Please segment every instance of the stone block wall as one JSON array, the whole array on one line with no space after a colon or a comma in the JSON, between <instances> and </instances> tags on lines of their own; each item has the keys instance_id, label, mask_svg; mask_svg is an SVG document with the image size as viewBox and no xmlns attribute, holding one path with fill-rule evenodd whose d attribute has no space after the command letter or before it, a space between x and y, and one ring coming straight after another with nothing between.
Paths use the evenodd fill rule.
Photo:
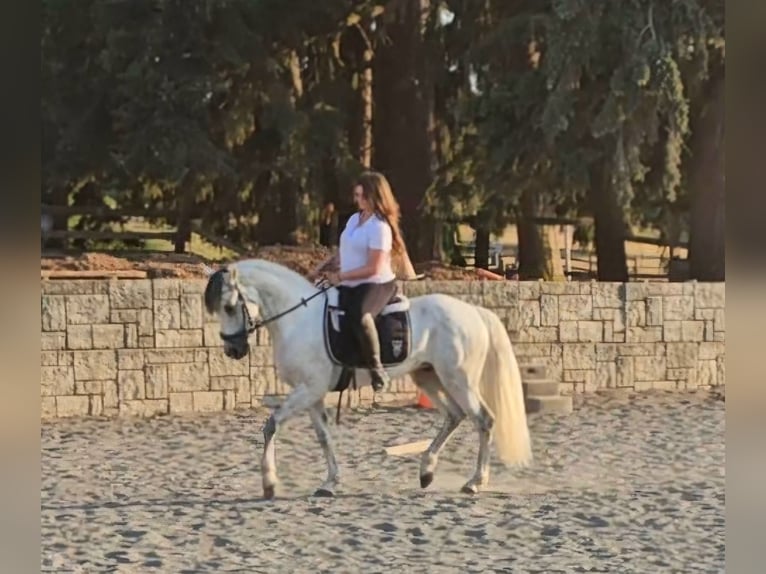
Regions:
<instances>
[{"instance_id":1,"label":"stone block wall","mask_svg":"<svg viewBox=\"0 0 766 574\"><path fill-rule=\"evenodd\" d=\"M680 390L712 387L725 384L724 353L725 349L725 283L685 283L515 282L436 282L408 285L409 295L438 291L450 293L461 299L493 309L504 321L519 361L526 364L545 364L550 377L561 382L562 394L589 392L609 388Z\"/></svg>"},{"instance_id":2,"label":"stone block wall","mask_svg":"<svg viewBox=\"0 0 766 574\"><path fill-rule=\"evenodd\" d=\"M205 280L145 279L139 280L48 280L41 283L41 405L43 418L79 415L139 415L248 408L277 400L289 390L276 376L268 334L264 330L253 336L249 363L224 357L216 323L203 309L202 298ZM429 281L407 284L403 290L411 297L431 292L447 293L494 310L504 320L520 362L546 364L550 376L562 382L562 393L588 392L603 388L653 389L690 389L724 384L725 284L649 283L441 282ZM385 399L392 401L414 397L414 387L407 378L397 381ZM369 399L369 388L348 395L346 405Z\"/></svg>"}]
</instances>

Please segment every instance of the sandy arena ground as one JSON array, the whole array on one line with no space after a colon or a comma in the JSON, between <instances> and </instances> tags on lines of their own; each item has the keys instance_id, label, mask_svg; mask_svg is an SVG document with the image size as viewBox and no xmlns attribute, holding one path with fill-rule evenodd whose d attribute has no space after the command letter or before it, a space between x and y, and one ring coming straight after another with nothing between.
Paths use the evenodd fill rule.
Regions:
<instances>
[{"instance_id":1,"label":"sandy arena ground","mask_svg":"<svg viewBox=\"0 0 766 574\"><path fill-rule=\"evenodd\" d=\"M530 469L506 471L494 463L489 491L472 498L457 491L472 473L476 441L474 430L464 423L442 453L434 484L425 492L418 488L418 456L387 457L383 446L435 436L439 422L434 412L409 409L346 412L340 427L333 427L344 483L335 500L311 497L325 475L325 463L306 418L294 421L280 435L276 455L282 483L278 500L261 501L259 462L264 411L144 420L69 420L42 425L41 567L44 572L272 572L414 572L659 573L724 572L724 403L706 393L683 395L645 395L630 400L589 397L572 415L529 417L536 459Z\"/></svg>"}]
</instances>

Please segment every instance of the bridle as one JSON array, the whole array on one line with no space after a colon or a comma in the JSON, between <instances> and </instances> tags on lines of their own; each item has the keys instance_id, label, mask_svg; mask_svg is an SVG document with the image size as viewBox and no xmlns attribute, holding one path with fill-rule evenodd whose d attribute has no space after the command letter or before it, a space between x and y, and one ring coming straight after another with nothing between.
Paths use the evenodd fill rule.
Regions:
<instances>
[{"instance_id":1,"label":"bridle","mask_svg":"<svg viewBox=\"0 0 766 574\"><path fill-rule=\"evenodd\" d=\"M243 324L241 329L235 333L227 334L220 332L219 335L224 342L235 343L245 340L253 333L259 329L289 314L302 307L306 307L311 300L325 293L332 287L331 283L325 279L321 279L314 285L318 288L317 292L306 298L301 298L300 302L284 311L265 319L254 320L249 311L246 299L238 285L234 286L237 292L237 301L242 311Z\"/></svg>"}]
</instances>

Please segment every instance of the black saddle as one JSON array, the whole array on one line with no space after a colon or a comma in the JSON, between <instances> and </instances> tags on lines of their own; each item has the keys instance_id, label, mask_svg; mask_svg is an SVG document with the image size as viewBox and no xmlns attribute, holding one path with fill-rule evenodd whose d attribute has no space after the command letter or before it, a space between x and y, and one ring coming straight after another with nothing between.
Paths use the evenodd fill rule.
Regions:
<instances>
[{"instance_id":1,"label":"black saddle","mask_svg":"<svg viewBox=\"0 0 766 574\"><path fill-rule=\"evenodd\" d=\"M401 294L396 294L375 319L381 350L381 363L388 367L400 364L408 358L411 348L411 326L409 310L410 306L409 298ZM330 358L335 364L351 369L359 369L368 367L363 360L361 350L352 329L346 327L345 313L338 288L328 290L324 322L325 345Z\"/></svg>"},{"instance_id":2,"label":"black saddle","mask_svg":"<svg viewBox=\"0 0 766 574\"><path fill-rule=\"evenodd\" d=\"M365 368L358 342L351 329L346 326L344 306L341 300L341 291L333 286L327 293L324 317L324 335L326 350L332 362L343 367L333 390L340 393L336 415L336 423L340 424L340 413L342 394L353 381L353 388L356 389L355 369ZM407 359L411 350L411 340L410 301L403 295L396 293L375 320L381 351L381 362L386 367L398 365Z\"/></svg>"}]
</instances>

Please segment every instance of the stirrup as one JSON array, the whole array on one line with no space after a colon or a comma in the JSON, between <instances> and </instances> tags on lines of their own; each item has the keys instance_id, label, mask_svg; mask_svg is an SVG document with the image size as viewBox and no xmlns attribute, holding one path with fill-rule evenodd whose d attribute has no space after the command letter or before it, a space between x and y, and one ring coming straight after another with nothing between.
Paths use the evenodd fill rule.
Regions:
<instances>
[{"instance_id":1,"label":"stirrup","mask_svg":"<svg viewBox=\"0 0 766 574\"><path fill-rule=\"evenodd\" d=\"M372 369L369 370L371 380L371 384L373 391L378 392L384 389L387 384L390 383L390 377L381 369L380 371Z\"/></svg>"}]
</instances>

